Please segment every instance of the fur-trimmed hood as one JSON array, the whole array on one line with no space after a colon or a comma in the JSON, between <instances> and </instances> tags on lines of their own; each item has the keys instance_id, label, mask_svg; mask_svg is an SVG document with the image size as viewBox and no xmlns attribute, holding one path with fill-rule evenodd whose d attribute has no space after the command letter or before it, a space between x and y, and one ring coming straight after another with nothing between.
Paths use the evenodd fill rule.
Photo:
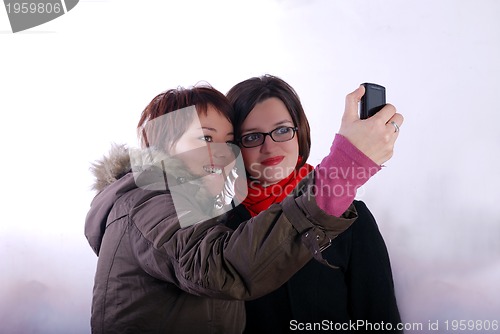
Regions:
<instances>
[{"instance_id":1,"label":"fur-trimmed hood","mask_svg":"<svg viewBox=\"0 0 500 334\"><path fill-rule=\"evenodd\" d=\"M91 170L95 178L94 184L92 185L92 189L100 192L110 185L118 180L128 173L132 172L138 175L154 166L162 168L165 173L182 181L188 180L192 183L196 183L196 179L192 174L188 172L185 166L180 160L170 157L162 151L155 149L129 149L125 144L113 144L108 154L104 156L100 159L92 163Z\"/></svg>"},{"instance_id":2,"label":"fur-trimmed hood","mask_svg":"<svg viewBox=\"0 0 500 334\"><path fill-rule=\"evenodd\" d=\"M170 157L161 151L152 149L130 149L125 145L113 144L108 154L92 164L91 170L95 178L92 188L98 192L93 201L86 218L85 233L92 248L98 254L107 223L113 207L117 200L126 194L139 188L148 191L170 192L175 203L175 198L187 198L190 204L190 210L198 211L208 217L216 217L227 211L226 207L222 208L216 205L216 198L203 187L199 178L192 175L180 160ZM175 197L176 193L181 195Z\"/></svg>"}]
</instances>

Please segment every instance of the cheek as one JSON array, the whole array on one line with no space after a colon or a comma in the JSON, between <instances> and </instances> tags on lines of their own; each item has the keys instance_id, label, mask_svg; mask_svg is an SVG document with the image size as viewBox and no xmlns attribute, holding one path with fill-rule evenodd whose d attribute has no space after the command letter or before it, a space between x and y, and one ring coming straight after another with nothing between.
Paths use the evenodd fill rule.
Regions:
<instances>
[{"instance_id":1,"label":"cheek","mask_svg":"<svg viewBox=\"0 0 500 334\"><path fill-rule=\"evenodd\" d=\"M257 154L254 153L253 150L249 149L242 148L241 151L246 171L251 175L253 175L252 169L252 165L254 165L257 161Z\"/></svg>"},{"instance_id":2,"label":"cheek","mask_svg":"<svg viewBox=\"0 0 500 334\"><path fill-rule=\"evenodd\" d=\"M189 142L183 137L181 137L172 147L172 148L170 151L172 155L176 155L184 153L188 151L189 151L190 147Z\"/></svg>"},{"instance_id":3,"label":"cheek","mask_svg":"<svg viewBox=\"0 0 500 334\"><path fill-rule=\"evenodd\" d=\"M293 159L297 159L299 154L299 146L298 141L295 137L294 140L289 142L289 143L286 148L286 151L289 156Z\"/></svg>"}]
</instances>

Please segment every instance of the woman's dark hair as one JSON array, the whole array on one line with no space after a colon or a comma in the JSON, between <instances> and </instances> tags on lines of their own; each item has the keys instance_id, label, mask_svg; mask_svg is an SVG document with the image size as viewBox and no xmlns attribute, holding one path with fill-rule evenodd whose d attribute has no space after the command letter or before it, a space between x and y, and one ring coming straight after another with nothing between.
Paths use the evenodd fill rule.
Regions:
<instances>
[{"instance_id":1,"label":"woman's dark hair","mask_svg":"<svg viewBox=\"0 0 500 334\"><path fill-rule=\"evenodd\" d=\"M269 98L275 97L281 100L285 105L292 118L294 125L298 127L298 138L300 162L296 167L297 169L304 165L309 156L311 144L309 124L297 93L288 83L278 77L267 74L260 77L254 77L241 82L232 87L227 94L227 96L233 108L233 113L232 117L235 134L237 141L241 136L241 128L244 121L249 114L257 104Z\"/></svg>"},{"instance_id":2,"label":"woman's dark hair","mask_svg":"<svg viewBox=\"0 0 500 334\"><path fill-rule=\"evenodd\" d=\"M138 135L140 143L143 148L148 147L154 147L162 149L169 152L172 147L186 131L196 115L195 110L198 114L202 113L207 114L208 107L211 106L224 116L231 122L232 108L227 98L220 92L209 85L196 86L189 88L180 87L176 89L171 89L157 95L145 108L138 123ZM179 112L173 112L184 108L186 109ZM187 108L193 106L197 109Z\"/></svg>"}]
</instances>

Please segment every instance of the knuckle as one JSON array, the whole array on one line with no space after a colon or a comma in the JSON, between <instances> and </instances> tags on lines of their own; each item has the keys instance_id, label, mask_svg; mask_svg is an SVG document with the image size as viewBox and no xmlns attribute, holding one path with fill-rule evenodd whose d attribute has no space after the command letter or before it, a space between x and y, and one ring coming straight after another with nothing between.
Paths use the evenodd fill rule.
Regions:
<instances>
[{"instance_id":1,"label":"knuckle","mask_svg":"<svg viewBox=\"0 0 500 334\"><path fill-rule=\"evenodd\" d=\"M389 103L387 103L385 107L395 112L396 112L396 107L393 105Z\"/></svg>"},{"instance_id":2,"label":"knuckle","mask_svg":"<svg viewBox=\"0 0 500 334\"><path fill-rule=\"evenodd\" d=\"M350 103L354 102L358 102L358 97L356 91L354 91L346 95L346 102L350 102Z\"/></svg>"},{"instance_id":3,"label":"knuckle","mask_svg":"<svg viewBox=\"0 0 500 334\"><path fill-rule=\"evenodd\" d=\"M387 131L383 137L384 142L385 144L390 146L392 147L391 143L392 137L392 133L387 133Z\"/></svg>"}]
</instances>

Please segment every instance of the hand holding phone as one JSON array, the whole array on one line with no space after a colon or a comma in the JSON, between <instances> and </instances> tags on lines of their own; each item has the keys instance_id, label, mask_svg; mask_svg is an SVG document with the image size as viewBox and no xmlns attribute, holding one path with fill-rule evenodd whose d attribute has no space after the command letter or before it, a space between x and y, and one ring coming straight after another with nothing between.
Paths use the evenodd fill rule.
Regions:
<instances>
[{"instance_id":1,"label":"hand holding phone","mask_svg":"<svg viewBox=\"0 0 500 334\"><path fill-rule=\"evenodd\" d=\"M371 83L365 83L361 84L365 87L365 93L361 99L360 106L360 119L366 119L372 116L382 109L386 104L385 87L377 84Z\"/></svg>"},{"instance_id":2,"label":"hand holding phone","mask_svg":"<svg viewBox=\"0 0 500 334\"><path fill-rule=\"evenodd\" d=\"M392 157L395 142L398 137L395 127L390 121L394 122L400 127L404 120L403 116L397 112L395 107L390 104L385 104L384 90L377 90L379 99L379 103L373 103L373 90L364 88L371 85L363 84L363 88L359 87L355 90L346 96L345 109L340 128L338 133L346 138L358 149L378 165L383 164ZM360 102L363 98L363 94L367 94L363 109L364 117L368 117L370 113L378 112L373 118L360 120ZM383 106L380 110L374 109L373 105ZM367 104L372 104L372 108Z\"/></svg>"}]
</instances>

